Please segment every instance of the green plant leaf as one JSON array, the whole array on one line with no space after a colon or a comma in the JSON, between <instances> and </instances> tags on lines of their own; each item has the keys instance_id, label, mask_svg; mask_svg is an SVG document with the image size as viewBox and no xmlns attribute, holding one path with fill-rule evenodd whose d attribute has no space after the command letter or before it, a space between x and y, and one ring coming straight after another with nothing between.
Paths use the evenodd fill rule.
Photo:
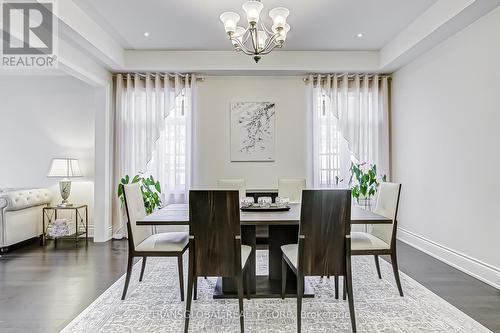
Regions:
<instances>
[{"instance_id":1,"label":"green plant leaf","mask_svg":"<svg viewBox=\"0 0 500 333\"><path fill-rule=\"evenodd\" d=\"M159 194L161 193L161 187L160 182L155 180L152 174L145 178L138 174L132 179L132 183L139 183L144 204L145 208L147 214L151 214L157 207L161 207L161 199ZM123 195L124 191L124 185L129 183L130 177L127 175L120 179L121 183L118 186L117 193L123 203L124 199Z\"/></svg>"}]
</instances>

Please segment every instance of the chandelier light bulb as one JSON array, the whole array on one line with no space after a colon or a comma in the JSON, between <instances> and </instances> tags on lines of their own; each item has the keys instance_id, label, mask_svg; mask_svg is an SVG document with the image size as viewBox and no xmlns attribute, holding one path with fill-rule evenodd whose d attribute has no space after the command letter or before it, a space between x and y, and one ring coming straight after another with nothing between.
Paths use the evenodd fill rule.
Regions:
<instances>
[{"instance_id":1,"label":"chandelier light bulb","mask_svg":"<svg viewBox=\"0 0 500 333\"><path fill-rule=\"evenodd\" d=\"M220 20L223 22L226 33L231 34L235 33L237 25L238 21L239 22L240 18L239 14L238 14L234 12L225 12L220 15Z\"/></svg>"},{"instance_id":2,"label":"chandelier light bulb","mask_svg":"<svg viewBox=\"0 0 500 333\"><path fill-rule=\"evenodd\" d=\"M289 10L286 8L282 7L278 7L273 9L269 12L269 15L273 21L273 26L280 27L284 27L286 23L286 20L289 15Z\"/></svg>"},{"instance_id":3,"label":"chandelier light bulb","mask_svg":"<svg viewBox=\"0 0 500 333\"><path fill-rule=\"evenodd\" d=\"M260 14L263 8L263 4L259 1L246 1L242 6L247 16L247 20L249 24L254 25L258 23L260 16Z\"/></svg>"}]
</instances>

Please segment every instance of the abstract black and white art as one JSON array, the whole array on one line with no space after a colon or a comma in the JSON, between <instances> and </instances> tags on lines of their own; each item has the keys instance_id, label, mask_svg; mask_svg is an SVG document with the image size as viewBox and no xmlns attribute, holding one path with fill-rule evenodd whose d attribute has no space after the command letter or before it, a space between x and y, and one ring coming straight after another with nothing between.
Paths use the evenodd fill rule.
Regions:
<instances>
[{"instance_id":1,"label":"abstract black and white art","mask_svg":"<svg viewBox=\"0 0 500 333\"><path fill-rule=\"evenodd\" d=\"M231 104L231 161L235 162L246 161L274 161L275 147L275 126L276 120L275 107L275 103L269 102L236 102Z\"/></svg>"}]
</instances>

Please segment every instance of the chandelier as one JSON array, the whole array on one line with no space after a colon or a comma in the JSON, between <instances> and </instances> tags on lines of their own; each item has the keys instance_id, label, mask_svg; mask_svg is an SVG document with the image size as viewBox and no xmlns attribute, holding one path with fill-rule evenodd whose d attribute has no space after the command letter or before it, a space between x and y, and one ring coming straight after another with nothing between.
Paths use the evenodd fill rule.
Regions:
<instances>
[{"instance_id":1,"label":"chandelier","mask_svg":"<svg viewBox=\"0 0 500 333\"><path fill-rule=\"evenodd\" d=\"M256 63L260 60L262 55L266 55L276 48L282 48L290 28L286 21L289 14L289 9L282 7L278 7L269 11L269 15L273 22L271 29L267 28L260 18L261 11L264 7L260 0L252 0L244 3L242 7L246 14L248 25L246 29L237 25L240 19L240 14L233 12L225 12L220 15L220 20L223 22L225 30L236 51L252 56Z\"/></svg>"}]
</instances>

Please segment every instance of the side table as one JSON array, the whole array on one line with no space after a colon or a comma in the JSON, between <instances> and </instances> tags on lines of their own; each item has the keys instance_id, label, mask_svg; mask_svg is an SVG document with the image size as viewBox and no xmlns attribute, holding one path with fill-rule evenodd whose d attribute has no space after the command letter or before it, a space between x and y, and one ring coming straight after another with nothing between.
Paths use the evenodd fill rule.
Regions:
<instances>
[{"instance_id":1,"label":"side table","mask_svg":"<svg viewBox=\"0 0 500 333\"><path fill-rule=\"evenodd\" d=\"M81 205L65 206L48 206L43 208L43 215L42 222L43 226L42 233L42 246L46 245L46 235L48 227L58 218L58 211L74 211L75 233L71 235L56 237L54 237L55 247L57 247L57 239L75 239L75 246L78 247L79 236L85 235L85 245L88 246L88 206L85 204Z\"/></svg>"}]
</instances>

